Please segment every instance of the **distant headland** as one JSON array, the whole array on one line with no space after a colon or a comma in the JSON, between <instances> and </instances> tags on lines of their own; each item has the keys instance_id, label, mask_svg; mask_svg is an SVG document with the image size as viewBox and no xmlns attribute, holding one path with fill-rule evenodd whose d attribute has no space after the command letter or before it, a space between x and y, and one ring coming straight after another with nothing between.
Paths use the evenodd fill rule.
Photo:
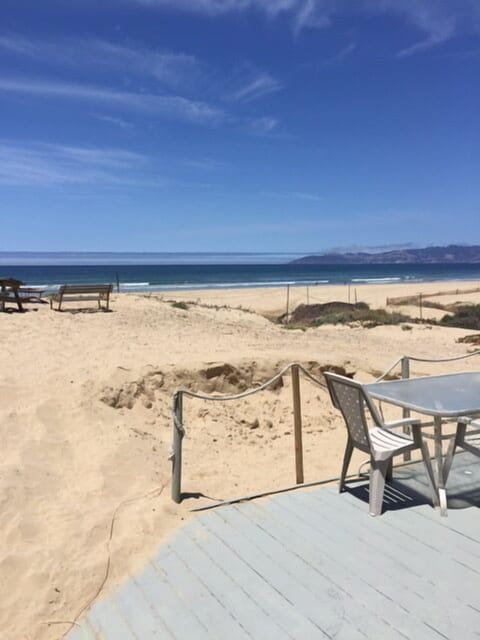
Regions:
<instances>
[{"instance_id":1,"label":"distant headland","mask_svg":"<svg viewBox=\"0 0 480 640\"><path fill-rule=\"evenodd\" d=\"M293 260L291 264L317 265L324 264L332 265L347 264L461 264L480 264L480 245L467 246L461 245L450 245L444 247L436 246L413 249L409 248L376 253L361 252L331 253L309 255Z\"/></svg>"}]
</instances>

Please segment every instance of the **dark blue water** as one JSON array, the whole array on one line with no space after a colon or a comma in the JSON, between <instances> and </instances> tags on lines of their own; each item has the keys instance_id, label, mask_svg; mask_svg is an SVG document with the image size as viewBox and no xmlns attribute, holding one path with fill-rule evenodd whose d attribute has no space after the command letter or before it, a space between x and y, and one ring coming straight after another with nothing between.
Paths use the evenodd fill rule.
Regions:
<instances>
[{"instance_id":1,"label":"dark blue water","mask_svg":"<svg viewBox=\"0 0 480 640\"><path fill-rule=\"evenodd\" d=\"M416 282L451 280L480 280L480 264L422 265L320 265L265 264L177 265L132 264L126 265L58 265L26 266L5 264L0 267L0 277L15 277L27 284L52 288L64 283L116 283L117 273L122 291L205 288L300 285L313 284L365 283Z\"/></svg>"}]
</instances>

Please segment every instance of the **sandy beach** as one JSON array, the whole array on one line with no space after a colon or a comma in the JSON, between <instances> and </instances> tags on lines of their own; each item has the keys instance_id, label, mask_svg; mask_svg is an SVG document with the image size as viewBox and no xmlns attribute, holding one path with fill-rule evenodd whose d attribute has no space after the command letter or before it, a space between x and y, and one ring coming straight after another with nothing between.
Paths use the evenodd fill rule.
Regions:
<instances>
[{"instance_id":1,"label":"sandy beach","mask_svg":"<svg viewBox=\"0 0 480 640\"><path fill-rule=\"evenodd\" d=\"M423 324L374 327L325 326L303 330L286 328L270 321L287 309L286 288L170 292L162 295L122 294L113 296L110 313L76 311L73 303L62 314L50 310L48 305L30 306L28 313L0 313L2 363L0 417L2 460L0 468L0 635L3 640L51 640L63 637L83 611L138 569L185 519L192 517L191 509L218 500L294 485L291 385L286 375L281 386L232 403L185 402L184 491L196 495L177 506L170 499L171 394L179 386L211 393L236 393L252 387L274 375L286 362L299 361L317 376L324 365L340 366L360 380L371 381L403 354L430 358L463 355L473 347L456 342L469 331ZM324 390L302 380L306 482L338 476L346 433ZM290 288L288 304L291 310L300 303L356 300L385 308L386 298L449 291L442 304L464 301L480 303L480 293L456 294L456 290L476 289L478 282L431 283L324 286ZM412 305L394 308L415 317L440 318L444 311ZM480 369L479 360L473 359L441 366L441 372ZM414 376L439 371L428 364L413 368ZM171 302L190 302L184 310Z\"/></svg>"}]
</instances>

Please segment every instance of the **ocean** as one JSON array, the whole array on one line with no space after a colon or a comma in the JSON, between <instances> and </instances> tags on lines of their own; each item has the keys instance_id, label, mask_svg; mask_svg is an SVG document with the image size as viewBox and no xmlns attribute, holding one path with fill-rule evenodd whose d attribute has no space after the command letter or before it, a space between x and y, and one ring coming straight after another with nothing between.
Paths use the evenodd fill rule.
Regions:
<instances>
[{"instance_id":1,"label":"ocean","mask_svg":"<svg viewBox=\"0 0 480 640\"><path fill-rule=\"evenodd\" d=\"M262 254L36 254L5 254L0 254L0 277L14 277L30 285L52 290L64 283L116 283L118 277L121 291L165 291L177 289L226 288L321 285L326 284L343 284L420 282L455 280L480 280L480 264L354 265L300 265L287 262L297 256Z\"/></svg>"}]
</instances>

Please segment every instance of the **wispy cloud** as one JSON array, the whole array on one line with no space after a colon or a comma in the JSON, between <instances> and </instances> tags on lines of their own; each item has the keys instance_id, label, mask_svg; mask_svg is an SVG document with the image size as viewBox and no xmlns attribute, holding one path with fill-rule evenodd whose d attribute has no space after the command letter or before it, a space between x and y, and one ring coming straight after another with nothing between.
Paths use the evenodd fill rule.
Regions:
<instances>
[{"instance_id":1,"label":"wispy cloud","mask_svg":"<svg viewBox=\"0 0 480 640\"><path fill-rule=\"evenodd\" d=\"M401 250L408 249L419 248L418 244L410 242L394 244L370 245L354 244L343 246L337 246L328 248L323 251L325 253L356 253L361 252L376 253L380 253L388 251Z\"/></svg>"},{"instance_id":2,"label":"wispy cloud","mask_svg":"<svg viewBox=\"0 0 480 640\"><path fill-rule=\"evenodd\" d=\"M399 57L405 57L443 43L461 33L480 33L480 3L476 0L354 0L278 0L130 0L138 4L206 14L210 16L214 16L250 10L262 12L270 18L286 15L290 15L293 30L297 34L307 28L323 29L331 25L341 16L358 14L373 15L389 15L396 16L424 35L422 38L398 52Z\"/></svg>"},{"instance_id":3,"label":"wispy cloud","mask_svg":"<svg viewBox=\"0 0 480 640\"><path fill-rule=\"evenodd\" d=\"M296 191L290 192L268 192L264 194L269 197L282 199L289 200L300 200L314 202L319 202L325 199L321 196L315 193Z\"/></svg>"},{"instance_id":4,"label":"wispy cloud","mask_svg":"<svg viewBox=\"0 0 480 640\"><path fill-rule=\"evenodd\" d=\"M354 52L356 48L356 42L351 42L341 49L331 57L327 59L323 62L323 66L330 66L339 63L343 60L349 56Z\"/></svg>"},{"instance_id":5,"label":"wispy cloud","mask_svg":"<svg viewBox=\"0 0 480 640\"><path fill-rule=\"evenodd\" d=\"M120 128L124 130L130 130L133 128L133 124L122 118L118 117L101 114L94 113L90 115L101 122L105 122L114 126Z\"/></svg>"},{"instance_id":6,"label":"wispy cloud","mask_svg":"<svg viewBox=\"0 0 480 640\"><path fill-rule=\"evenodd\" d=\"M45 187L75 185L100 185L161 186L162 179L156 178L148 170L149 159L144 155L121 149L82 147L41 143L34 143L29 145L0 141L0 184L4 186L26 186Z\"/></svg>"},{"instance_id":7,"label":"wispy cloud","mask_svg":"<svg viewBox=\"0 0 480 640\"><path fill-rule=\"evenodd\" d=\"M280 122L278 118L272 117L268 117L252 118L246 121L247 128L254 134L263 135L271 134L278 126Z\"/></svg>"},{"instance_id":8,"label":"wispy cloud","mask_svg":"<svg viewBox=\"0 0 480 640\"><path fill-rule=\"evenodd\" d=\"M211 125L218 124L226 119L225 113L221 110L206 103L190 100L183 97L171 95L162 95L121 91L88 85L16 78L0 78L0 91L14 93L35 95L73 100L80 100L100 104L106 104L112 107L121 107L128 110L154 114L172 119L196 124Z\"/></svg>"},{"instance_id":9,"label":"wispy cloud","mask_svg":"<svg viewBox=\"0 0 480 640\"><path fill-rule=\"evenodd\" d=\"M203 171L213 171L225 167L226 163L211 159L212 158L198 158L196 159L186 159L180 162L182 165L188 168Z\"/></svg>"},{"instance_id":10,"label":"wispy cloud","mask_svg":"<svg viewBox=\"0 0 480 640\"><path fill-rule=\"evenodd\" d=\"M200 81L203 71L202 66L195 56L179 52L163 51L92 38L61 38L54 40L28 39L18 34L0 35L0 49L28 57L36 61L46 61L57 66L82 67L93 64L95 69L106 69L124 74L128 71L129 75L149 77L158 80L161 84L174 89L190 87Z\"/></svg>"},{"instance_id":11,"label":"wispy cloud","mask_svg":"<svg viewBox=\"0 0 480 640\"><path fill-rule=\"evenodd\" d=\"M0 77L0 91L86 101L118 110L149 113L175 120L205 125L214 125L225 123L259 133L270 131L278 125L278 120L271 117L246 117L226 113L223 108L211 104L220 100L240 104L249 103L281 89L281 83L266 71L260 70L249 63L245 63L234 71L215 69L207 70L206 65L195 57L184 53L160 52L131 45L127 46L99 39L29 40L19 35L0 36L0 48L15 54L25 56L36 62L47 62L64 68L72 65L88 69L93 80L95 71L109 69L110 86L33 78L17 77ZM92 117L125 130L132 127L126 119L115 114L93 113ZM153 77L160 84L158 92L124 90L126 76L130 86L144 84L147 77L151 88ZM207 100L197 99L195 95L208 96ZM179 93L172 93L173 88L179 89ZM208 77L209 81L200 81Z\"/></svg>"},{"instance_id":12,"label":"wispy cloud","mask_svg":"<svg viewBox=\"0 0 480 640\"><path fill-rule=\"evenodd\" d=\"M31 56L35 55L35 47L32 42L24 38L13 35L4 35L0 37L0 49L2 49L13 53Z\"/></svg>"},{"instance_id":13,"label":"wispy cloud","mask_svg":"<svg viewBox=\"0 0 480 640\"><path fill-rule=\"evenodd\" d=\"M279 91L282 87L281 83L266 72L258 72L254 74L249 74L249 77L245 79L240 87L235 89L226 96L229 101L236 102L251 102L269 94Z\"/></svg>"}]
</instances>

